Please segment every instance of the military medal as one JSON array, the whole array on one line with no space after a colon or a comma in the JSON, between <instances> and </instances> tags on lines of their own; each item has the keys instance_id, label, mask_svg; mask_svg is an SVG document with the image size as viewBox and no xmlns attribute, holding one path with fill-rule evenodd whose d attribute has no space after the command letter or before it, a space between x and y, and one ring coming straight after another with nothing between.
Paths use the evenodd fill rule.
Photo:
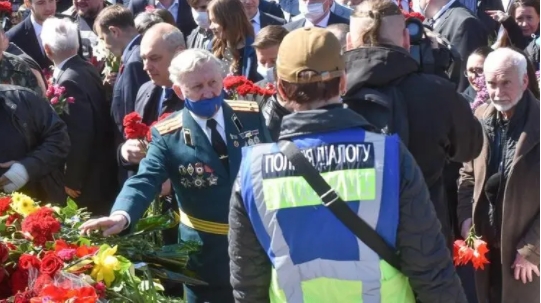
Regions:
<instances>
[{"instance_id":1,"label":"military medal","mask_svg":"<svg viewBox=\"0 0 541 303\"><path fill-rule=\"evenodd\" d=\"M249 140L248 138L248 144L249 146L254 145L254 141L251 137Z\"/></svg>"},{"instance_id":2,"label":"military medal","mask_svg":"<svg viewBox=\"0 0 541 303\"><path fill-rule=\"evenodd\" d=\"M182 175L186 175L186 169L184 165L180 165L179 168L179 173Z\"/></svg>"},{"instance_id":3,"label":"military medal","mask_svg":"<svg viewBox=\"0 0 541 303\"><path fill-rule=\"evenodd\" d=\"M194 171L194 168L191 163L190 163L187 168L187 171L189 175L193 175Z\"/></svg>"},{"instance_id":4,"label":"military medal","mask_svg":"<svg viewBox=\"0 0 541 303\"><path fill-rule=\"evenodd\" d=\"M211 173L211 174L213 173L213 169L209 166L208 165L204 165L204 171L207 173Z\"/></svg>"},{"instance_id":5,"label":"military medal","mask_svg":"<svg viewBox=\"0 0 541 303\"><path fill-rule=\"evenodd\" d=\"M233 140L239 139L238 138L238 136L233 134L230 134L230 138Z\"/></svg>"},{"instance_id":6,"label":"military medal","mask_svg":"<svg viewBox=\"0 0 541 303\"><path fill-rule=\"evenodd\" d=\"M255 144L259 144L260 142L260 138L259 140L258 136L254 136L253 140Z\"/></svg>"},{"instance_id":7,"label":"military medal","mask_svg":"<svg viewBox=\"0 0 541 303\"><path fill-rule=\"evenodd\" d=\"M194 186L198 188L204 187L205 183L205 182L202 176L198 175L200 176L195 177L195 179L193 181Z\"/></svg>"},{"instance_id":8,"label":"military medal","mask_svg":"<svg viewBox=\"0 0 541 303\"><path fill-rule=\"evenodd\" d=\"M181 181L181 185L185 187L189 187L188 185L189 181L185 178L181 178L180 183Z\"/></svg>"},{"instance_id":9,"label":"military medal","mask_svg":"<svg viewBox=\"0 0 541 303\"><path fill-rule=\"evenodd\" d=\"M204 172L204 168L202 163L199 162L195 164L195 171L198 175L202 175Z\"/></svg>"},{"instance_id":10,"label":"military medal","mask_svg":"<svg viewBox=\"0 0 541 303\"><path fill-rule=\"evenodd\" d=\"M216 185L217 185L218 178L213 174L211 174L207 179L209 183L209 186Z\"/></svg>"},{"instance_id":11,"label":"military medal","mask_svg":"<svg viewBox=\"0 0 541 303\"><path fill-rule=\"evenodd\" d=\"M235 140L233 143L234 147L239 147L239 142Z\"/></svg>"},{"instance_id":12,"label":"military medal","mask_svg":"<svg viewBox=\"0 0 541 303\"><path fill-rule=\"evenodd\" d=\"M241 131L243 127L239 119L236 115L237 114L233 114L232 116L232 120L238 131L239 132Z\"/></svg>"}]
</instances>

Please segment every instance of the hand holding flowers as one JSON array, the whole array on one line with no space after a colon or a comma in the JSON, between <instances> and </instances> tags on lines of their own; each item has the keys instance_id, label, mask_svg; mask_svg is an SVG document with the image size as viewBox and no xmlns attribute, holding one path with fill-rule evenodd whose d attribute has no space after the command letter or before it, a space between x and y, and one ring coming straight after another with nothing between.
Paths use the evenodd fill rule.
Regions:
<instances>
[{"instance_id":1,"label":"hand holding flowers","mask_svg":"<svg viewBox=\"0 0 541 303\"><path fill-rule=\"evenodd\" d=\"M46 91L46 95L51 105L57 114L60 115L64 113L69 114L69 104L73 104L76 100L72 97L68 97L65 95L66 89L65 87L57 85L50 85Z\"/></svg>"}]
</instances>

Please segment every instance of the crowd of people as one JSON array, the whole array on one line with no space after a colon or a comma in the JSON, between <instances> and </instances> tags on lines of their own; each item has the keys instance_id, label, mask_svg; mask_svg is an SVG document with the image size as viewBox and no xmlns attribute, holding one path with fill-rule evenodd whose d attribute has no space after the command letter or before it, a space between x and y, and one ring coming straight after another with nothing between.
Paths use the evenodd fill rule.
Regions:
<instances>
[{"instance_id":1,"label":"crowd of people","mask_svg":"<svg viewBox=\"0 0 541 303\"><path fill-rule=\"evenodd\" d=\"M162 233L166 244L191 239L203 243L200 251L189 258L188 268L208 286L165 284L167 295L184 297L188 303L445 302L493 303L536 302L540 301L539 258L539 157L539 49L540 0L277 0L125 0L112 3L101 0L28 0L19 9L8 32L0 31L0 193L22 192L47 203L65 204L68 197L95 215L81 226L81 233L100 232L107 236L129 232L158 196L163 212L171 210L179 213L180 225ZM453 263L455 240L486 242L488 263L481 268ZM136 112L150 129L147 139L126 136L127 123ZM236 75L245 84L249 81L266 92L241 94L223 81ZM413 40L412 17L424 23L425 48ZM64 111L55 110L57 90L70 99Z\"/></svg>"}]
</instances>

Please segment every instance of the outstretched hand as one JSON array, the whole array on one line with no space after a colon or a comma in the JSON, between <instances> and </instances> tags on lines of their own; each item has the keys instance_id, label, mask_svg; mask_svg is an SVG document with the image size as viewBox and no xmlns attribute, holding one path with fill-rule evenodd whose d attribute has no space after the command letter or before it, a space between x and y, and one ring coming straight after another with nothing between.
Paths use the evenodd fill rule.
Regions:
<instances>
[{"instance_id":1,"label":"outstretched hand","mask_svg":"<svg viewBox=\"0 0 541 303\"><path fill-rule=\"evenodd\" d=\"M109 236L117 234L123 231L128 223L127 219L124 215L120 214L115 214L108 217L104 217L97 219L92 219L88 221L81 225L80 229L80 233L83 234L90 235L91 232L97 230L103 231L103 236Z\"/></svg>"}]
</instances>

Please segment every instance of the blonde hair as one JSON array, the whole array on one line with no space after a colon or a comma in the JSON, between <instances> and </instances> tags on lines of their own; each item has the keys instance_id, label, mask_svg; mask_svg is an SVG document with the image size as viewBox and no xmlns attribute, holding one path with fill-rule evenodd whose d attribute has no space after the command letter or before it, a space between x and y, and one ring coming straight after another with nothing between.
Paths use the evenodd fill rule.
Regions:
<instances>
[{"instance_id":1,"label":"blonde hair","mask_svg":"<svg viewBox=\"0 0 541 303\"><path fill-rule=\"evenodd\" d=\"M390 26L385 26L383 19L395 16L403 22L405 27L405 20L400 9L396 3L390 0L366 0L357 6L351 17L352 19L350 31L358 33L357 37L353 37L356 41L358 45L363 45L374 46L386 43L395 44L391 41L388 41L392 35Z\"/></svg>"}]
</instances>

